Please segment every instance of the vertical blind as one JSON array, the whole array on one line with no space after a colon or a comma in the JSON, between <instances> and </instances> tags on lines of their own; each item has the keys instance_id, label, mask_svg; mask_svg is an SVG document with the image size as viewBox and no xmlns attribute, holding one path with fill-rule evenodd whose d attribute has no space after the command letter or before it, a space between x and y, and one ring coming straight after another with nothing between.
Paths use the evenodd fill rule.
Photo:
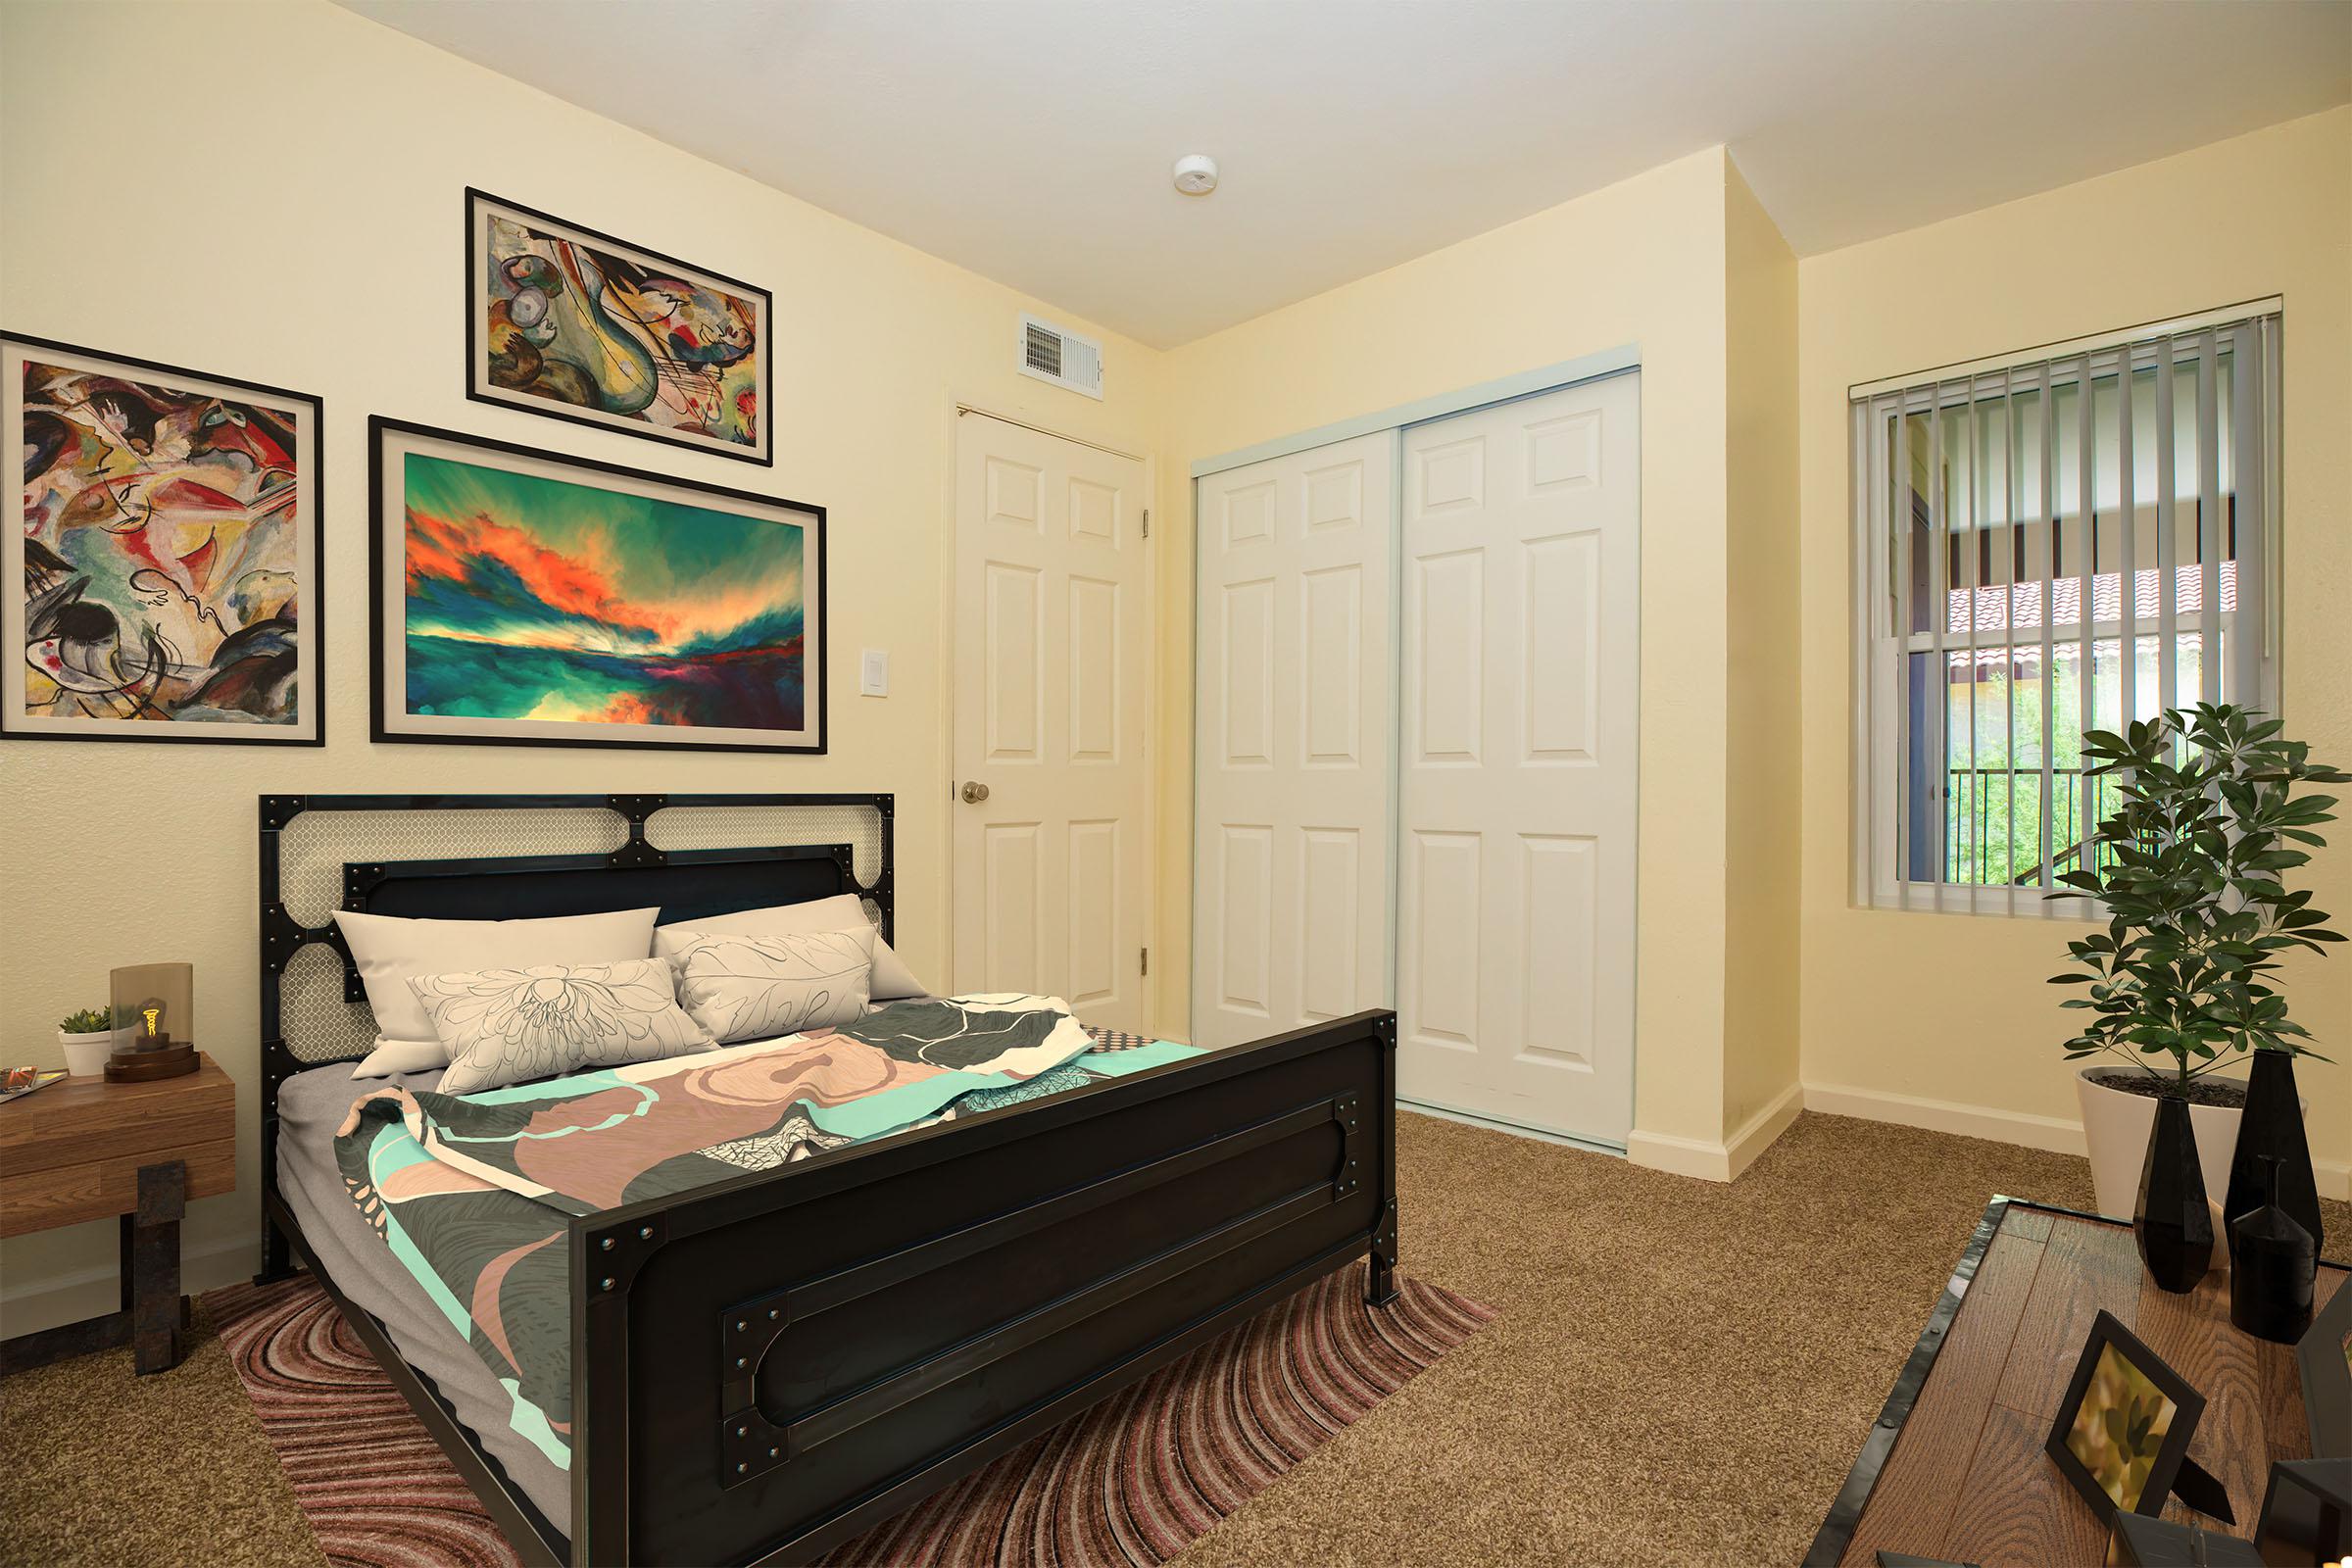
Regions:
<instances>
[{"instance_id":1,"label":"vertical blind","mask_svg":"<svg viewBox=\"0 0 2352 1568\"><path fill-rule=\"evenodd\" d=\"M2087 900L2044 900L2059 876L2082 863L2089 832L2114 805L2113 782L2083 776L2081 735L2204 702L2273 709L2279 329L2276 300L1853 389L1855 902L1911 908L2083 915Z\"/></svg>"}]
</instances>

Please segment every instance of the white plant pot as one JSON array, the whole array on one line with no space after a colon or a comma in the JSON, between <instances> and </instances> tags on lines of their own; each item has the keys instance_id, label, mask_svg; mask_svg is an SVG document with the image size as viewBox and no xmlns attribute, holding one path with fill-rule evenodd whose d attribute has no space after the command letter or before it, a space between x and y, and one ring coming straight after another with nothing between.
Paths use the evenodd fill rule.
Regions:
<instances>
[{"instance_id":1,"label":"white plant pot","mask_svg":"<svg viewBox=\"0 0 2352 1568\"><path fill-rule=\"evenodd\" d=\"M2091 1080L2090 1073L2113 1069L2094 1065L2077 1070L2077 1093L2092 1169L2096 1204L2100 1213L2123 1220L2132 1219L2156 1109L2156 1099L2108 1088ZM2208 1200L2217 1204L2226 1197L2242 1109L2191 1103L2190 1116ZM2223 1080L2244 1086L2241 1078Z\"/></svg>"},{"instance_id":2,"label":"white plant pot","mask_svg":"<svg viewBox=\"0 0 2352 1568\"><path fill-rule=\"evenodd\" d=\"M114 1030L91 1033L70 1033L60 1030L59 1038L69 1072L75 1077L101 1076L116 1044L117 1034Z\"/></svg>"}]
</instances>

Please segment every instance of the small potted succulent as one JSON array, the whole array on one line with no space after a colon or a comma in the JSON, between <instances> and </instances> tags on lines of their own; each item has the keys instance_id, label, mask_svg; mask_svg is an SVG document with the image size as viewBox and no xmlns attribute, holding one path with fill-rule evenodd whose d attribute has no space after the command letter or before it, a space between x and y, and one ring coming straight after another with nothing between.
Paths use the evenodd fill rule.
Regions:
<instances>
[{"instance_id":1,"label":"small potted succulent","mask_svg":"<svg viewBox=\"0 0 2352 1568\"><path fill-rule=\"evenodd\" d=\"M2153 1276L2169 1289L2186 1289L2203 1271L2215 1238L2206 1200L2221 1202L2226 1224L2243 1164L2247 1186L2264 1155L2282 1160L2281 1204L2290 1186L2316 1228L2319 1214L2291 1059L2313 1053L2273 983L2281 954L2343 941L2304 891L2287 891L2281 874L2307 862L2335 798L2296 789L2352 777L2310 759L2305 744L2279 739L2280 723L2251 710L2205 704L2131 724L2125 733L2087 731L2082 745L2087 775L2112 778L2122 801L2086 843L2083 868L2065 874L2063 897L2087 893L2105 904L2105 928L2068 944L2074 967L2050 983L2089 987L2063 1005L2093 1014L2064 1048L2069 1062L2107 1057L2078 1071L2078 1089L2101 1210L2132 1216ZM2220 1077L2221 1068L2250 1065L2248 1078ZM2163 1267L2151 1252L2151 1239L2168 1253Z\"/></svg>"},{"instance_id":2,"label":"small potted succulent","mask_svg":"<svg viewBox=\"0 0 2352 1568\"><path fill-rule=\"evenodd\" d=\"M76 1077L98 1076L103 1072L116 1043L115 1030L110 1009L102 1006L74 1012L63 1019L59 1027L59 1038L70 1073Z\"/></svg>"}]
</instances>

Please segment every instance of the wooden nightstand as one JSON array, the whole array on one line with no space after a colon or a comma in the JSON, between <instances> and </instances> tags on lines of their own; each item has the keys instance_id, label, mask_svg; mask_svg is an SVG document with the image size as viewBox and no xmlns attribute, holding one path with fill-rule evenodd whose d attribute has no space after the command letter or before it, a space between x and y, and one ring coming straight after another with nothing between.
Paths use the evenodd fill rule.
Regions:
<instances>
[{"instance_id":1,"label":"wooden nightstand","mask_svg":"<svg viewBox=\"0 0 2352 1568\"><path fill-rule=\"evenodd\" d=\"M179 1224L186 1200L234 1191L235 1181L235 1098L233 1081L207 1055L197 1072L159 1081L116 1085L94 1077L68 1080L0 1105L0 1239L111 1216L121 1216L122 1311L0 1343L0 1372L20 1370L89 1350L131 1343L138 1374L170 1370L183 1355L187 1308L180 1291Z\"/></svg>"}]
</instances>

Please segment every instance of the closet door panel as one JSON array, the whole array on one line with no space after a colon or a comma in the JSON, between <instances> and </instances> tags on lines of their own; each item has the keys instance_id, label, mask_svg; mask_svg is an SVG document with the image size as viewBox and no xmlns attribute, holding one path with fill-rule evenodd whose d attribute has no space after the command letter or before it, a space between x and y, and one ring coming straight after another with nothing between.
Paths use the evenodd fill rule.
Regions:
<instances>
[{"instance_id":1,"label":"closet door panel","mask_svg":"<svg viewBox=\"0 0 2352 1568\"><path fill-rule=\"evenodd\" d=\"M1194 1042L1222 1047L1386 1003L1388 994L1391 813L1394 774L1394 652L1395 432L1385 432L1205 477L1198 481L1199 608L1196 731Z\"/></svg>"},{"instance_id":2,"label":"closet door panel","mask_svg":"<svg viewBox=\"0 0 2352 1568\"><path fill-rule=\"evenodd\" d=\"M1464 414L1402 433L1402 753L1397 793L1405 869L1401 904L1399 1094L1411 1100L1618 1146L1631 1129L1639 561L1639 375L1628 374Z\"/></svg>"}]
</instances>

